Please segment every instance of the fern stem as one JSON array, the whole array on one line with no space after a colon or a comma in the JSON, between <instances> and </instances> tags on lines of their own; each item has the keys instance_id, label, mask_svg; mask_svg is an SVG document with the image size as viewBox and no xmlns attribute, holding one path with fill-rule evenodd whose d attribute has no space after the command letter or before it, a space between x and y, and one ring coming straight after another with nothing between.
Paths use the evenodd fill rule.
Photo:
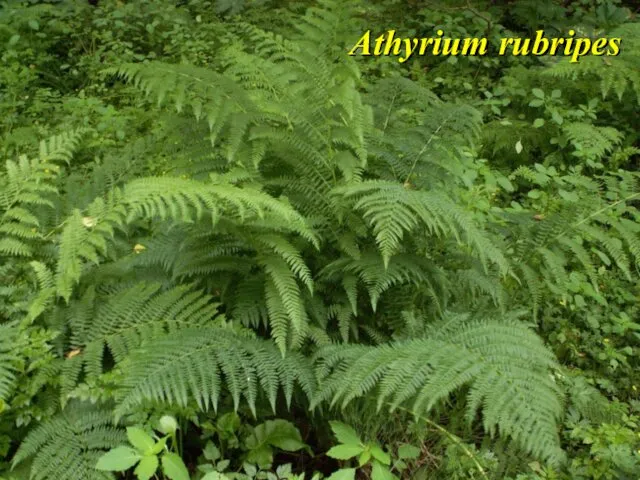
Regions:
<instances>
[{"instance_id":1,"label":"fern stem","mask_svg":"<svg viewBox=\"0 0 640 480\"><path fill-rule=\"evenodd\" d=\"M397 92L395 92L394 95L391 100L387 113L384 123L382 132L383 134L385 133L388 126L388 122L389 122L393 106L394 106L397 95Z\"/></svg>"},{"instance_id":2,"label":"fern stem","mask_svg":"<svg viewBox=\"0 0 640 480\"><path fill-rule=\"evenodd\" d=\"M581 225L592 218L606 211L607 210L612 208L619 204L633 199L640 196L640 192L636 192L636 193L612 203L602 208L595 212L573 225L573 228L577 227ZM554 238L554 240L558 238L564 234L564 232Z\"/></svg>"},{"instance_id":3,"label":"fern stem","mask_svg":"<svg viewBox=\"0 0 640 480\"><path fill-rule=\"evenodd\" d=\"M58 231L62 228L69 222L70 218L68 218L58 225L54 227L46 234L41 238L45 240Z\"/></svg>"},{"instance_id":4,"label":"fern stem","mask_svg":"<svg viewBox=\"0 0 640 480\"><path fill-rule=\"evenodd\" d=\"M453 114L452 112L437 128L431 135L427 142L417 155L407 176L403 184L407 184L417 165L419 159L429 146L430 144L438 133L444 126L449 120Z\"/></svg>"},{"instance_id":5,"label":"fern stem","mask_svg":"<svg viewBox=\"0 0 640 480\"><path fill-rule=\"evenodd\" d=\"M578 222L572 225L567 229L560 233L554 237L548 242L543 243L543 246L547 245L557 240L567 234L570 230L578 227L591 219L612 208L621 203L626 202L632 200L637 197L640 197L640 191L605 206L589 215Z\"/></svg>"}]
</instances>

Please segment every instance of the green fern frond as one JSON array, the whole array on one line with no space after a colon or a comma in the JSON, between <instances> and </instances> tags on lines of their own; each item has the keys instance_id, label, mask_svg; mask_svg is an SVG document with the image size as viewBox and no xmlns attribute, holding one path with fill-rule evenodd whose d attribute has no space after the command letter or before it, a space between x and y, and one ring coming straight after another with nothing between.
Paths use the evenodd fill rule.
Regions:
<instances>
[{"instance_id":1,"label":"green fern frond","mask_svg":"<svg viewBox=\"0 0 640 480\"><path fill-rule=\"evenodd\" d=\"M563 127L563 131L575 149L574 155L589 160L598 160L604 157L607 153L611 152L616 145L620 144L623 139L623 134L614 128L610 127L600 127L581 122L566 123Z\"/></svg>"},{"instance_id":2,"label":"green fern frond","mask_svg":"<svg viewBox=\"0 0 640 480\"><path fill-rule=\"evenodd\" d=\"M16 379L15 375L17 371L15 364L17 357L15 353L15 347L16 327L9 324L0 324L0 402L6 402L15 384Z\"/></svg>"},{"instance_id":3,"label":"green fern frond","mask_svg":"<svg viewBox=\"0 0 640 480\"><path fill-rule=\"evenodd\" d=\"M460 316L453 316L429 329L425 338L372 347L364 346L332 346L321 349L318 353L319 392L314 401L314 406L328 400L333 404L339 403L344 407L356 398L371 394L378 398L378 409L390 402L392 410L413 398L412 411L418 415L430 410L463 386L469 386L467 419L472 422L479 408L482 412L485 431L511 438L529 452L546 460L557 462L564 457L559 445L556 423L563 410L561 390L556 384L550 372L557 367L554 356L545 348L540 339L527 328L516 321L478 320Z\"/></svg>"},{"instance_id":4,"label":"green fern frond","mask_svg":"<svg viewBox=\"0 0 640 480\"><path fill-rule=\"evenodd\" d=\"M74 286L82 276L84 262L100 263L101 257L106 255L108 246L107 239L113 236L115 228L124 229L126 225L141 217L190 223L202 218L205 212L215 226L222 216L228 216L231 221L240 223L251 222L258 224L268 218L283 230L296 233L317 246L317 238L305 219L286 202L272 197L258 190L221 184L213 184L177 178L141 178L128 183L122 190L114 189L105 200L98 198L87 209L88 215L84 217L78 209L66 220L60 243L60 251L56 273L57 293L68 301Z\"/></svg>"},{"instance_id":5,"label":"green fern frond","mask_svg":"<svg viewBox=\"0 0 640 480\"><path fill-rule=\"evenodd\" d=\"M311 365L305 357L298 353L290 352L283 358L280 351L269 341L242 338L226 328L186 328L170 335L159 337L148 342L131 356L123 384L123 388L119 395L120 403L116 411L121 414L126 412L134 405L146 400L186 406L192 397L200 409L206 410L212 406L216 409L222 392L229 390L237 409L243 396L254 413L256 400L260 389L265 393L274 411L278 391L282 389L288 406L291 402L294 386L299 385L310 398L315 392L316 384Z\"/></svg>"},{"instance_id":6,"label":"green fern frond","mask_svg":"<svg viewBox=\"0 0 640 480\"><path fill-rule=\"evenodd\" d=\"M33 456L30 478L34 480L46 480L54 478L62 480L76 480L80 478L103 480L110 480L114 478L112 473L96 471L95 465L99 457L109 449L126 442L126 433L113 424L111 411L97 408L89 404L75 403L56 416L43 422L28 434L13 458L13 467Z\"/></svg>"},{"instance_id":7,"label":"green fern frond","mask_svg":"<svg viewBox=\"0 0 640 480\"><path fill-rule=\"evenodd\" d=\"M24 321L28 324L32 322L46 310L54 301L56 292L54 275L43 262L33 261L29 263L34 270L38 281L38 291L35 297L31 300L27 314Z\"/></svg>"},{"instance_id":8,"label":"green fern frond","mask_svg":"<svg viewBox=\"0 0 640 480\"><path fill-rule=\"evenodd\" d=\"M187 285L178 286L168 289L163 289L161 284L151 284L139 283L129 287L113 292L106 296L102 295L97 296L91 287L68 314L68 321L71 328L70 347L80 352L72 358L64 361L69 364L68 375L63 375L63 396L69 393L83 369L89 378L97 378L103 371L103 359L106 347L117 364L123 361L131 351L137 348L143 341L147 341L165 332L174 332L181 328L197 325L204 326L210 323L218 314L217 305L212 302L210 297Z\"/></svg>"},{"instance_id":9,"label":"green fern frond","mask_svg":"<svg viewBox=\"0 0 640 480\"><path fill-rule=\"evenodd\" d=\"M371 225L386 267L390 259L398 250L405 235L421 230L432 236L449 236L461 242L463 238L470 245L476 248L476 253L484 264L489 259L500 267L503 273L509 270L507 261L498 248L493 245L489 239L474 223L470 216L444 194L419 190L411 190L398 183L379 181L367 181L359 184L334 189L334 194L355 200L353 207L355 211L361 211L364 219Z\"/></svg>"},{"instance_id":10,"label":"green fern frond","mask_svg":"<svg viewBox=\"0 0 640 480\"><path fill-rule=\"evenodd\" d=\"M34 252L33 248L43 239L41 220L38 216L38 209L44 207L54 208L52 200L58 192L54 182L60 171L60 162L68 163L86 130L81 129L40 141L39 155L31 160L25 155L20 155L17 161L8 160L4 172L0 171L0 255L32 257Z\"/></svg>"},{"instance_id":11,"label":"green fern frond","mask_svg":"<svg viewBox=\"0 0 640 480\"><path fill-rule=\"evenodd\" d=\"M552 77L571 79L596 77L600 79L600 92L605 99L610 93L615 94L620 101L626 92L635 93L636 101L640 104L640 75L637 70L640 63L640 28L637 23L626 23L608 33L609 38L623 38L621 55L608 57L588 56L582 59L577 63L572 63L568 60L559 62L547 69L544 73Z\"/></svg>"}]
</instances>

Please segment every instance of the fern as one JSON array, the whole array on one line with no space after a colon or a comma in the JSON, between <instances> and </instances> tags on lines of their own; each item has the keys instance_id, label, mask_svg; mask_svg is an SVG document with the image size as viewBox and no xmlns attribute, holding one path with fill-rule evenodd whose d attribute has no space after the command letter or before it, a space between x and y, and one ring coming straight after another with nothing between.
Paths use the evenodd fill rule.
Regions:
<instances>
[{"instance_id":1,"label":"fern","mask_svg":"<svg viewBox=\"0 0 640 480\"><path fill-rule=\"evenodd\" d=\"M16 368L14 364L16 360L15 352L14 354L16 330L15 326L8 324L0 324L0 402L4 403L8 400L9 396L13 389L16 379Z\"/></svg>"},{"instance_id":2,"label":"fern","mask_svg":"<svg viewBox=\"0 0 640 480\"><path fill-rule=\"evenodd\" d=\"M328 400L333 404L340 403L343 408L354 399L370 393L377 397L379 410L389 401L392 410L413 398L411 409L417 416L431 409L461 387L469 385L467 419L472 422L479 408L483 414L483 424L488 433L509 436L529 452L553 462L559 462L563 459L555 424L562 412L562 394L549 371L558 367L552 355L535 335L523 325L512 321L478 320L461 316L454 316L431 328L425 338L399 342L383 346L332 346L318 351L319 392L314 401L314 406Z\"/></svg>"},{"instance_id":3,"label":"fern","mask_svg":"<svg viewBox=\"0 0 640 480\"><path fill-rule=\"evenodd\" d=\"M579 62L573 64L568 61L558 62L544 73L550 76L562 78L575 79L583 77L595 77L600 79L600 92L604 98L612 92L621 100L626 92L630 91L636 95L636 102L640 102L640 74L638 74L638 65L640 65L640 58L637 53L640 42L640 27L636 24L625 24L612 31L607 35L612 38L623 38L623 51L619 56L602 58L598 57L586 57Z\"/></svg>"},{"instance_id":4,"label":"fern","mask_svg":"<svg viewBox=\"0 0 640 480\"><path fill-rule=\"evenodd\" d=\"M589 277L596 298L600 271L615 268L633 280L640 260L637 175L625 173L586 177L583 170L556 171L542 165L518 168L510 179L545 192L542 212L504 208L488 199L496 182L493 171L475 156L483 115L471 106L446 102L420 84L401 77L364 82L356 63L340 46L352 7L323 0L296 24L296 33L286 38L243 23L229 24L214 63L207 68L159 61L120 65L105 72L138 88L153 102L153 123L139 140L117 148L94 143L91 147L111 157L87 162L59 175L80 138L71 134L46 142L37 158L21 157L0 174L0 255L11 264L0 268L9 285L0 287L2 331L12 338L15 327L52 329L57 362L37 378L52 377L43 395L54 397L60 416L33 429L15 457L16 464L34 456L33 478L96 478L94 457L122 436L102 409L91 412L66 401L79 390L115 375L116 413L120 418L149 405L207 411L230 399L237 410L245 402L256 416L267 402L275 412L279 399L299 407L347 406L357 401L412 410L415 415L438 412L452 398L466 405L466 420L474 428L480 419L488 436L510 441L530 455L557 464L562 460L556 425L563 411L562 385L556 384L558 364L524 321L503 317L525 301L533 301L534 319L549 297L566 295L575 269ZM627 160L636 152L624 142L623 128L566 120L559 135L591 167L611 156ZM15 380L13 352L0 337L0 398L10 400ZM513 149L512 132L496 124L484 129L485 135ZM612 88L623 94L634 82L634 74L626 63ZM547 142L542 132L519 120L515 128ZM486 183L474 183L474 175L486 175ZM453 409L452 423L463 416Z\"/></svg>"},{"instance_id":5,"label":"fern","mask_svg":"<svg viewBox=\"0 0 640 480\"><path fill-rule=\"evenodd\" d=\"M185 406L192 397L200 409L217 408L222 391L223 378L237 409L243 396L254 414L259 388L265 393L275 412L278 389L283 389L287 405L291 402L294 386L299 385L310 398L315 392L315 378L310 364L303 355L291 352L285 357L269 342L239 336L229 330L218 328L188 328L171 335L160 337L147 343L131 356L126 372L117 413L122 414L128 411L130 407L144 400L149 400Z\"/></svg>"},{"instance_id":6,"label":"fern","mask_svg":"<svg viewBox=\"0 0 640 480\"><path fill-rule=\"evenodd\" d=\"M640 266L637 255L640 244L639 230L632 218L637 218L638 212L635 201L640 195L637 175L629 173L602 176L591 179L575 174L554 178L522 166L514 173L514 177L523 177L535 184L549 188L554 182L564 200L558 200L539 222L533 222L529 216L522 222L517 218L519 214L508 215L513 226L511 243L514 247L517 261L514 269L522 278L523 284L530 290L535 306L541 301L545 286L555 295L564 295L568 277L575 265L580 265L592 284L595 293L599 291L597 270L601 265L607 268L615 267L629 279L633 277L632 271Z\"/></svg>"},{"instance_id":7,"label":"fern","mask_svg":"<svg viewBox=\"0 0 640 480\"><path fill-rule=\"evenodd\" d=\"M597 127L586 123L576 122L564 125L563 128L565 134L576 149L574 155L587 160L599 160L607 153L611 152L615 145L619 144L623 138L622 133L611 127Z\"/></svg>"},{"instance_id":8,"label":"fern","mask_svg":"<svg viewBox=\"0 0 640 480\"><path fill-rule=\"evenodd\" d=\"M315 236L301 216L286 204L255 190L243 189L229 185L208 184L191 180L160 178L149 178L132 181L122 189L115 189L105 201L99 197L87 209L87 217L77 210L66 222L62 235L56 278L58 294L69 301L73 286L82 276L83 261L100 263L100 256L106 255L108 243L106 237L112 237L115 228L123 229L137 218L146 217L164 219L190 223L201 217L207 212L211 221L215 225L224 213L241 222L256 218L261 219L268 215L312 242L317 242Z\"/></svg>"},{"instance_id":9,"label":"fern","mask_svg":"<svg viewBox=\"0 0 640 480\"><path fill-rule=\"evenodd\" d=\"M106 347L117 365L128 357L129 353L143 342L167 331L173 332L191 325L208 325L217 314L217 306L211 302L211 298L185 285L163 290L161 284L146 284L141 282L130 287L100 295L95 292L94 288L89 288L82 297L66 314L71 332L69 337L70 349L77 353L70 358L65 359L62 377L63 386L62 395L66 396L75 385L83 370L88 378L97 378L103 371L103 359Z\"/></svg>"},{"instance_id":10,"label":"fern","mask_svg":"<svg viewBox=\"0 0 640 480\"><path fill-rule=\"evenodd\" d=\"M395 183L372 181L335 190L336 194L343 194L346 198L353 197L358 200L352 208L363 212L363 216L371 225L386 266L391 256L396 253L405 233L421 228L431 235L440 235L447 234L461 241L464 233L466 243L475 246L483 263L489 257L505 271L508 270L507 262L499 250L492 245L490 240L476 227L470 217L443 194L421 191L414 191Z\"/></svg>"},{"instance_id":11,"label":"fern","mask_svg":"<svg viewBox=\"0 0 640 480\"><path fill-rule=\"evenodd\" d=\"M113 424L111 412L87 404L77 403L72 405L55 417L45 421L27 435L13 459L13 467L31 457L34 457L31 467L31 479L40 480L55 478L62 480L74 480L80 478L89 478L98 480L115 478L111 473L96 471L94 467L98 459L105 451L126 441L126 436L123 430Z\"/></svg>"},{"instance_id":12,"label":"fern","mask_svg":"<svg viewBox=\"0 0 640 480\"><path fill-rule=\"evenodd\" d=\"M53 207L52 198L58 193L54 182L60 171L60 162L69 162L73 153L85 131L79 130L74 132L52 137L46 141L40 142L39 155L35 158L30 159L25 155L21 155L17 161L7 160L4 175L0 175L0 242L0 255L31 257L34 253L33 245L42 239L41 222L38 216L38 209L44 206Z\"/></svg>"}]
</instances>

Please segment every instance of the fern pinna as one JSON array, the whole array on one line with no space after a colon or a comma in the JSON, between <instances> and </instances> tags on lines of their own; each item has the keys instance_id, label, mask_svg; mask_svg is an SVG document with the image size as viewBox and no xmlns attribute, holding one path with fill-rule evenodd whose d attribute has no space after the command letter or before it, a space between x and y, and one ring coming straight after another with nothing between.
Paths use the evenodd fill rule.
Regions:
<instances>
[{"instance_id":1,"label":"fern pinna","mask_svg":"<svg viewBox=\"0 0 640 480\"><path fill-rule=\"evenodd\" d=\"M50 373L57 377L41 394L54 404L59 415L34 427L13 460L17 465L31 457L33 478L73 478L76 471L88 472L98 452L120 441L122 428L104 409L112 407L121 423L148 405L176 405L205 411L228 399L238 409L244 401L253 413L261 402L276 410L279 398L312 409L345 406L361 397L374 398L379 408L409 407L416 415L429 414L455 396L465 395L467 424L513 441L525 453L551 463L563 462L556 425L563 412L563 389L555 380L560 367L529 325L504 314L529 288L538 302L547 291L558 292L572 263L580 262L591 272L597 251L612 258L617 267L631 276L639 260L633 180L605 178L595 190L574 177L577 194L594 199L604 187L617 209L600 204L592 213L570 202L555 205L545 223L523 222L518 212L482 213L468 203L466 171L482 117L471 107L448 103L406 79L387 79L365 86L352 59L313 39L340 38L344 14L329 7L310 10L297 26L300 35L286 40L247 25L235 25L216 65L209 68L157 62L126 64L104 72L138 88L156 103L159 125L150 138L169 139L174 128L192 133L177 145L158 142L147 150L154 160L176 152L172 172L159 172L140 161L129 173L103 178L92 201L75 202L77 192L64 188L63 167L83 133L67 134L44 143L35 159L10 160L0 176L0 254L28 300L19 309L0 311L7 336L40 327L56 333L49 346L57 359ZM0 340L0 398L9 403L16 379L27 373ZM85 391L107 384L113 387L96 406L75 407ZM522 169L514 177L532 178L532 172ZM72 407L87 418L69 418ZM16 299L16 291L2 291L3 297ZM577 222L563 220L578 212Z\"/></svg>"}]
</instances>

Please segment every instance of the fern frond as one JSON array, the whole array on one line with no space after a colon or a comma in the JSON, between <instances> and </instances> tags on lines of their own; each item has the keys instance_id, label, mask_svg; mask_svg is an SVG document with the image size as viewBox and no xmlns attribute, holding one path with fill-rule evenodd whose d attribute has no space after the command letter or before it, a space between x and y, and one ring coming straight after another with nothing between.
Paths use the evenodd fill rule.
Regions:
<instances>
[{"instance_id":1,"label":"fern frond","mask_svg":"<svg viewBox=\"0 0 640 480\"><path fill-rule=\"evenodd\" d=\"M68 301L74 286L82 275L84 262L100 263L101 256L106 256L108 246L107 239L113 236L115 228L125 229L126 225L141 217L192 223L207 213L213 225L217 224L221 216L226 216L232 221L240 223L247 222L258 223L267 217L284 230L297 233L317 246L317 239L306 220L286 202L272 197L258 190L227 185L172 178L141 178L128 183L122 190L114 189L105 200L98 198L87 209L88 215L84 217L78 209L67 219L60 243L60 251L56 273L57 293Z\"/></svg>"},{"instance_id":2,"label":"fern frond","mask_svg":"<svg viewBox=\"0 0 640 480\"><path fill-rule=\"evenodd\" d=\"M266 395L275 412L277 392L283 390L287 404L291 402L294 386L298 384L310 398L315 392L316 384L311 365L305 357L298 353L290 352L283 358L280 352L271 342L244 338L227 329L205 327L184 329L173 334L159 337L148 342L131 356L129 366L126 371L122 390L119 395L120 403L116 412L122 414L134 405L146 400L186 406L190 399L194 399L200 409L207 410L212 406L216 410L221 395L227 388L237 409L243 396L254 413L259 387Z\"/></svg>"},{"instance_id":3,"label":"fern frond","mask_svg":"<svg viewBox=\"0 0 640 480\"><path fill-rule=\"evenodd\" d=\"M574 155L587 160L599 160L604 157L607 153L611 152L616 145L620 144L623 139L623 134L614 128L610 127L599 127L589 124L581 122L566 123L563 127L563 131L576 150Z\"/></svg>"},{"instance_id":4,"label":"fern frond","mask_svg":"<svg viewBox=\"0 0 640 480\"><path fill-rule=\"evenodd\" d=\"M585 57L577 63L572 63L568 60L559 62L547 69L544 73L552 77L570 79L587 78L594 77L600 79L600 92L605 99L610 93L615 94L620 101L626 92L635 93L636 101L640 104L640 75L637 70L640 63L640 55L636 52L640 51L640 28L637 23L626 23L608 33L610 37L624 38L621 55L604 59L600 57Z\"/></svg>"},{"instance_id":5,"label":"fern frond","mask_svg":"<svg viewBox=\"0 0 640 480\"><path fill-rule=\"evenodd\" d=\"M353 207L355 211L361 211L365 220L371 225L386 266L388 266L390 258L397 252L405 235L420 229L432 236L450 236L461 242L463 237L468 244L475 247L477 254L484 264L488 258L506 272L509 268L506 260L498 248L493 245L489 239L474 223L470 216L444 194L419 190L411 190L398 183L379 181L367 181L359 184L334 189L334 194L355 200Z\"/></svg>"},{"instance_id":6,"label":"fern frond","mask_svg":"<svg viewBox=\"0 0 640 480\"><path fill-rule=\"evenodd\" d=\"M511 438L529 452L543 459L557 462L564 457L560 448L556 425L563 408L561 391L551 376L551 370L557 367L554 357L544 346L539 338L523 325L514 321L478 320L460 316L453 316L429 329L425 338L372 347L364 346L334 346L321 348L318 355L319 392L314 401L314 406L328 400L333 404L339 403L344 407L356 398L371 394L377 396L379 409L388 402L392 410L413 398L412 411L418 415L428 411L464 386L469 386L467 419L472 422L478 409L482 411L485 431Z\"/></svg>"},{"instance_id":7,"label":"fern frond","mask_svg":"<svg viewBox=\"0 0 640 480\"><path fill-rule=\"evenodd\" d=\"M15 367L15 362L17 359L15 352L15 347L16 327L12 324L0 324L0 402L6 402L15 384L17 370Z\"/></svg>"},{"instance_id":8,"label":"fern frond","mask_svg":"<svg viewBox=\"0 0 640 480\"><path fill-rule=\"evenodd\" d=\"M109 472L96 471L95 466L99 457L109 449L126 442L126 433L113 424L111 411L105 409L101 409L89 404L78 403L71 405L56 416L44 421L27 435L13 459L13 467L33 456L31 468L31 480L46 480L54 478L62 480L76 480L80 478L103 480L110 480L115 477Z\"/></svg>"},{"instance_id":9,"label":"fern frond","mask_svg":"<svg viewBox=\"0 0 640 480\"><path fill-rule=\"evenodd\" d=\"M168 289L163 289L161 284L138 283L130 287L113 292L107 295L96 295L93 289L89 288L82 298L67 315L70 328L70 347L80 352L72 358L64 361L68 364L68 375L63 374L63 397L75 386L75 381L83 370L89 378L97 378L103 371L103 359L106 347L116 363L120 363L135 349L142 343L166 332L174 332L181 328L197 325L204 326L210 323L218 314L217 305L212 302L210 297L187 285L178 286Z\"/></svg>"},{"instance_id":10,"label":"fern frond","mask_svg":"<svg viewBox=\"0 0 640 480\"><path fill-rule=\"evenodd\" d=\"M0 255L13 256L32 257L34 252L33 248L43 239L42 225L38 210L43 207L54 208L53 199L58 193L55 182L61 169L59 162L69 163L73 153L87 129L80 129L40 141L39 156L30 159L25 155L20 155L17 161L7 160L5 171L0 173Z\"/></svg>"}]
</instances>

